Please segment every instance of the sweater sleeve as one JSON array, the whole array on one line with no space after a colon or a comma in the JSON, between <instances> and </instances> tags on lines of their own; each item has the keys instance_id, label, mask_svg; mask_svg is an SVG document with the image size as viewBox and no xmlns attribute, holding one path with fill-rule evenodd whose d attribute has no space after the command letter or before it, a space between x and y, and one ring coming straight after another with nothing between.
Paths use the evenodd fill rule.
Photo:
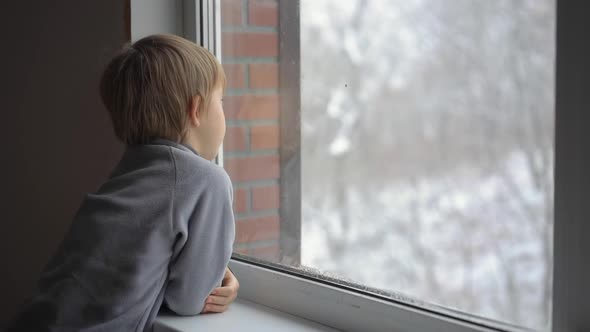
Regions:
<instances>
[{"instance_id":1,"label":"sweater sleeve","mask_svg":"<svg viewBox=\"0 0 590 332\"><path fill-rule=\"evenodd\" d=\"M222 168L213 165L206 171L196 171L186 176L190 178L200 177L199 183L205 183L205 188L196 188L203 185L195 185L190 179L180 184L178 190L175 194L177 201L183 201L181 196L190 197L197 196L195 200L190 200L186 207L179 206L174 208L179 210L178 215L175 219L179 220L179 229L175 246L176 255L171 263L167 287L165 293L165 301L169 309L180 315L198 315L202 310L206 299L215 287L220 285L232 252L235 230L232 202L233 198L232 186L228 176ZM179 177L184 177L181 173Z\"/></svg>"}]
</instances>

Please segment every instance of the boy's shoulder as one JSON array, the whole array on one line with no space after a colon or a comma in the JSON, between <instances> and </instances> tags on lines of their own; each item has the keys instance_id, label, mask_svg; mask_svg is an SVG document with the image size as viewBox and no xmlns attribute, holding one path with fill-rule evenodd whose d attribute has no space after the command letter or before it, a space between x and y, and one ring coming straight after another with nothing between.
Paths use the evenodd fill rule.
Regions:
<instances>
[{"instance_id":1,"label":"boy's shoulder","mask_svg":"<svg viewBox=\"0 0 590 332\"><path fill-rule=\"evenodd\" d=\"M207 160L200 156L192 149L184 145L172 142L166 141L164 145L168 145L170 154L172 160L177 182L187 185L199 185L212 186L226 188L231 188L231 181L227 173L223 168L212 162Z\"/></svg>"}]
</instances>

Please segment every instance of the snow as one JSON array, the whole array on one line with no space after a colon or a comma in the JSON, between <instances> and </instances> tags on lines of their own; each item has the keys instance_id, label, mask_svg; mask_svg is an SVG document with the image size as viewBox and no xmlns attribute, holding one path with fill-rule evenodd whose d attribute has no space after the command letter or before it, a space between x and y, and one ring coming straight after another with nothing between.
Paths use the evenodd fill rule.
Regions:
<instances>
[{"instance_id":1,"label":"snow","mask_svg":"<svg viewBox=\"0 0 590 332\"><path fill-rule=\"evenodd\" d=\"M371 287L479 316L538 329L547 327L551 302L553 178L553 79L555 0L519 1L508 0L487 1L459 0L441 2L437 0L305 0L301 1L302 97L302 267Z\"/></svg>"}]
</instances>

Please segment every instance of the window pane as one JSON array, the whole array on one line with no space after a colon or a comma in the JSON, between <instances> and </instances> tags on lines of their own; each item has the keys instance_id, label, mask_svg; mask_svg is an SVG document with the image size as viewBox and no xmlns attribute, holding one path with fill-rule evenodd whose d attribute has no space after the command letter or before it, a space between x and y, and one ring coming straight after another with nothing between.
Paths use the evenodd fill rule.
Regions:
<instances>
[{"instance_id":1,"label":"window pane","mask_svg":"<svg viewBox=\"0 0 590 332\"><path fill-rule=\"evenodd\" d=\"M376 291L414 299L431 307L452 309L482 318L538 329L548 328L551 303L554 125L555 0L374 0L368 1L300 0L300 22L279 14L278 2L262 0L234 1L222 1L223 59L229 79L228 100L225 104L229 124L224 161L235 185L238 234L236 251L251 257L314 271Z\"/></svg>"}]
</instances>

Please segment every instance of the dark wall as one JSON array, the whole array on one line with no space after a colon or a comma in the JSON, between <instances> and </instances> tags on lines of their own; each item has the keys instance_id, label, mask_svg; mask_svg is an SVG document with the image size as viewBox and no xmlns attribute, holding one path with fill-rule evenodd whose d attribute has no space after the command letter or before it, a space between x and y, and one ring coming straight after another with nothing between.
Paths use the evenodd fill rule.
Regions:
<instances>
[{"instance_id":1,"label":"dark wall","mask_svg":"<svg viewBox=\"0 0 590 332\"><path fill-rule=\"evenodd\" d=\"M587 35L590 30L590 21L587 16L590 11L590 2L582 0L557 1L557 14L556 109L556 156L555 179L554 272L553 331L565 332L590 331L590 261L590 208L590 147L589 143L590 109L590 40Z\"/></svg>"},{"instance_id":2,"label":"dark wall","mask_svg":"<svg viewBox=\"0 0 590 332\"><path fill-rule=\"evenodd\" d=\"M119 158L122 151L121 145L115 141L106 111L99 98L97 86L101 71L111 55L126 39L124 0L91 1L61 0L57 1L2 1L0 8L0 25L1 93L0 140L2 157L0 173L2 185L0 243L0 328L12 316L25 298L31 293L39 273L61 240L85 192L93 192L105 178Z\"/></svg>"}]
</instances>

